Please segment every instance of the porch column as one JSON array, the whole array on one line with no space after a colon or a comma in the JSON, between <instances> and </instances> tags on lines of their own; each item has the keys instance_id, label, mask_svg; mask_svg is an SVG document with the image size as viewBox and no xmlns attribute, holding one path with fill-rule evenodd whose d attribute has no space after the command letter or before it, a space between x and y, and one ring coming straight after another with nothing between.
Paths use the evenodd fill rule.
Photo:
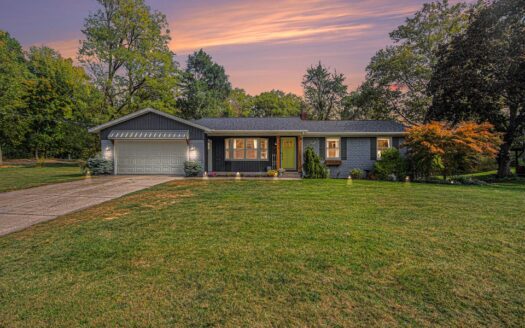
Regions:
<instances>
[{"instance_id":1,"label":"porch column","mask_svg":"<svg viewBox=\"0 0 525 328\"><path fill-rule=\"evenodd\" d=\"M281 153L280 144L280 138L278 135L276 138L276 168L277 170L280 169L281 164L280 161L280 151Z\"/></svg>"},{"instance_id":2,"label":"porch column","mask_svg":"<svg viewBox=\"0 0 525 328\"><path fill-rule=\"evenodd\" d=\"M302 155L302 144L303 140L302 136L298 136L298 143L297 148L298 146L297 159L297 169L298 173L301 173L302 171L303 153Z\"/></svg>"}]
</instances>

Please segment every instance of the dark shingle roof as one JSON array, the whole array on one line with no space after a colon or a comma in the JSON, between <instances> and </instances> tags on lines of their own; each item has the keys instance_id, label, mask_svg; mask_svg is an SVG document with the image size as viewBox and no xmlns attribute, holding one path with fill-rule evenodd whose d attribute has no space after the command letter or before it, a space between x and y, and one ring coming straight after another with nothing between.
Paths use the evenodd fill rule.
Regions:
<instances>
[{"instance_id":1,"label":"dark shingle roof","mask_svg":"<svg viewBox=\"0 0 525 328\"><path fill-rule=\"evenodd\" d=\"M226 130L233 131L246 130L291 131L323 132L403 132L404 128L402 124L391 121L367 120L360 121L358 120L324 121L302 120L298 117L268 117L266 118L205 118L193 121L195 123L209 128L213 130Z\"/></svg>"}]
</instances>

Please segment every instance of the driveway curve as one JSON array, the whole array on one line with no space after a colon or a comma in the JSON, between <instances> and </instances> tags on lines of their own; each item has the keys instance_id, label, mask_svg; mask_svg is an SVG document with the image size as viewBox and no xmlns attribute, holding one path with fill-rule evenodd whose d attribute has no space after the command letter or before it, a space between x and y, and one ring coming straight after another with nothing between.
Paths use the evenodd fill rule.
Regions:
<instances>
[{"instance_id":1,"label":"driveway curve","mask_svg":"<svg viewBox=\"0 0 525 328\"><path fill-rule=\"evenodd\" d=\"M164 176L107 176L103 177L89 178L83 180L42 186L21 190L0 193L0 236L24 229L37 223L51 220L59 216L90 207L127 194L176 179L176 177Z\"/></svg>"}]
</instances>

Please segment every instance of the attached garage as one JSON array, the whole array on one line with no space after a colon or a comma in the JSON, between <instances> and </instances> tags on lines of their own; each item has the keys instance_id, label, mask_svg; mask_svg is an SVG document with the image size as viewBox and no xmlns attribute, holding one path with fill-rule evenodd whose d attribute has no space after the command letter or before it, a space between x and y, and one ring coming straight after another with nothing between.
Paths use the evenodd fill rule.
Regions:
<instances>
[{"instance_id":1,"label":"attached garage","mask_svg":"<svg viewBox=\"0 0 525 328\"><path fill-rule=\"evenodd\" d=\"M114 174L126 175L131 174L142 175L146 174L155 175L184 175L184 163L189 160L199 162L206 171L207 150L205 146L206 140L206 133L211 129L200 125L151 108L145 108L89 129L90 133L98 133L101 144L101 153L102 157L113 162Z\"/></svg>"},{"instance_id":2,"label":"attached garage","mask_svg":"<svg viewBox=\"0 0 525 328\"><path fill-rule=\"evenodd\" d=\"M184 163L188 158L187 131L125 131L113 130L109 136L110 139L114 140L114 156L115 174L143 174L184 175Z\"/></svg>"}]
</instances>

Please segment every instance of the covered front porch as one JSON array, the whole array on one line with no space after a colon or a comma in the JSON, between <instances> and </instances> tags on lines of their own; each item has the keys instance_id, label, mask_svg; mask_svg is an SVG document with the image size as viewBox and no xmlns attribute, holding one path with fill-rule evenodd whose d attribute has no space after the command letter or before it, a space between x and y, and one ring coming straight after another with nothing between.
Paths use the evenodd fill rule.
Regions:
<instances>
[{"instance_id":1,"label":"covered front porch","mask_svg":"<svg viewBox=\"0 0 525 328\"><path fill-rule=\"evenodd\" d=\"M256 174L265 173L270 170L280 170L289 173L297 173L293 176L301 175L303 162L302 150L303 146L303 137L300 135L264 135L248 135L222 136L212 135L207 137L206 158L206 172L211 173L224 175L226 176L238 173L245 176L258 175Z\"/></svg>"}]
</instances>

